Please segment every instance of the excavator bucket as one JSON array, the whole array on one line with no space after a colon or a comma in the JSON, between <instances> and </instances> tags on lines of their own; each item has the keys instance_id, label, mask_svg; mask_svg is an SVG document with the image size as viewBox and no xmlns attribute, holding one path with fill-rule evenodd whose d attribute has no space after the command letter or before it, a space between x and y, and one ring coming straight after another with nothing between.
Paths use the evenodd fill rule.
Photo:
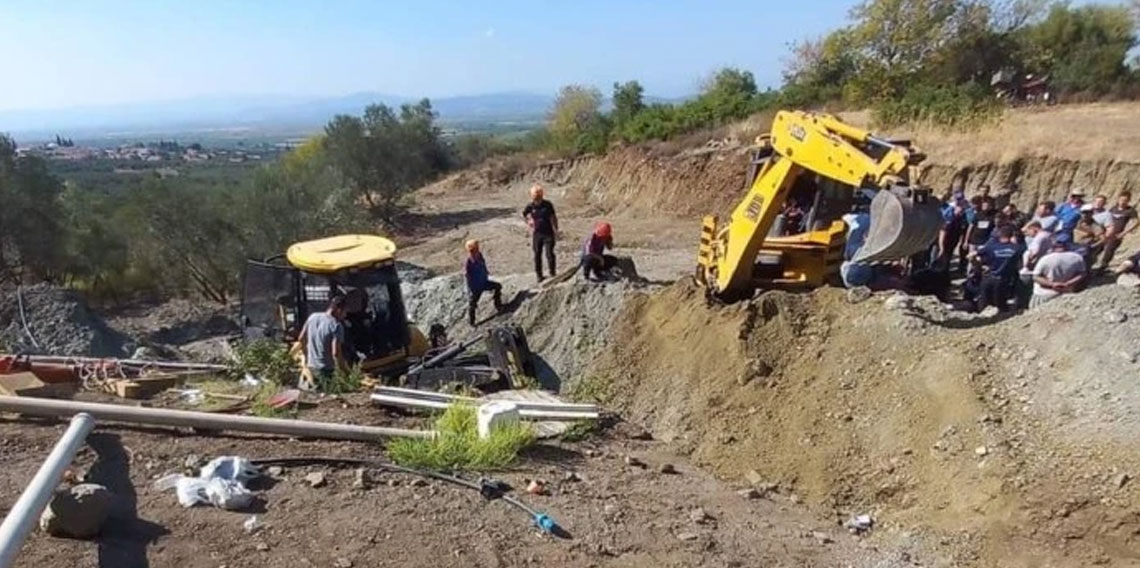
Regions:
<instances>
[{"instance_id":1,"label":"excavator bucket","mask_svg":"<svg viewBox=\"0 0 1140 568\"><path fill-rule=\"evenodd\" d=\"M896 186L877 192L870 205L870 222L864 244L856 253L852 261L860 263L871 263L892 261L905 258L926 249L937 239L943 223L940 207L927 190Z\"/></svg>"}]
</instances>

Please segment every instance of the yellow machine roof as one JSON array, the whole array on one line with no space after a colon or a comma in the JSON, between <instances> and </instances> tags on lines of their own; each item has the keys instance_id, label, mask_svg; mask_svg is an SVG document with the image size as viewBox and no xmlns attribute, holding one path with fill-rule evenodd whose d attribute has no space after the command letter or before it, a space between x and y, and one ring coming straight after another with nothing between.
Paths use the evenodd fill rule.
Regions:
<instances>
[{"instance_id":1,"label":"yellow machine roof","mask_svg":"<svg viewBox=\"0 0 1140 568\"><path fill-rule=\"evenodd\" d=\"M393 259L396 251L396 245L389 239L374 235L342 235L298 243L289 247L286 254L288 262L299 269L312 272L329 273L345 269L366 266Z\"/></svg>"}]
</instances>

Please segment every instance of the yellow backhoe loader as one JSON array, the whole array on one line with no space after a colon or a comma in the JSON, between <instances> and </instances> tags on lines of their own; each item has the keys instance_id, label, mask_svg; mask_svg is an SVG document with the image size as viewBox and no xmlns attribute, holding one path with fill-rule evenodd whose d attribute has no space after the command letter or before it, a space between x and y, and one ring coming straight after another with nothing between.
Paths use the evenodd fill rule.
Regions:
<instances>
[{"instance_id":1,"label":"yellow backhoe loader","mask_svg":"<svg viewBox=\"0 0 1140 568\"><path fill-rule=\"evenodd\" d=\"M783 110L775 116L770 135L759 137L749 178L749 191L723 225L716 216L703 217L696 278L712 295L727 302L751 297L756 289L810 288L836 281L845 253L847 226L841 219L863 195L870 197L870 224L864 244L849 261L863 263L877 263L905 258L926 249L936 239L943 222L938 203L927 190L910 186L915 167L925 157L907 142L885 140L829 115ZM802 232L787 235L781 226L783 205L792 198L807 210Z\"/></svg>"},{"instance_id":2,"label":"yellow backhoe loader","mask_svg":"<svg viewBox=\"0 0 1140 568\"><path fill-rule=\"evenodd\" d=\"M293 344L307 318L313 312L324 311L332 294L346 294L348 308L346 341L364 371L376 374L391 374L400 372L427 352L430 344L421 330L408 320L395 263L396 245L388 239L373 235L342 235L293 244L286 253L260 261L248 260L244 277L241 307L241 323L247 339L270 338Z\"/></svg>"}]
</instances>

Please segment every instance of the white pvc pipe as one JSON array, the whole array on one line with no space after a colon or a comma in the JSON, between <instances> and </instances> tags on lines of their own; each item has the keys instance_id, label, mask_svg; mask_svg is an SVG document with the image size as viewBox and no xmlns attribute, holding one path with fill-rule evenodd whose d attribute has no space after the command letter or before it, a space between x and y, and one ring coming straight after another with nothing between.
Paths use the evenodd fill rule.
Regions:
<instances>
[{"instance_id":1,"label":"white pvc pipe","mask_svg":"<svg viewBox=\"0 0 1140 568\"><path fill-rule=\"evenodd\" d=\"M0 396L0 411L42 416L70 416L78 412L86 412L102 421L125 422L164 426L187 427L220 431L238 431L282 435L296 437L342 440L379 441L389 437L433 438L436 434L431 431L272 418L223 415L204 412L162 409L66 400L41 399L28 397Z\"/></svg>"},{"instance_id":2,"label":"white pvc pipe","mask_svg":"<svg viewBox=\"0 0 1140 568\"><path fill-rule=\"evenodd\" d=\"M9 568L20 551L25 540L35 525L44 508L48 505L61 479L65 469L70 465L76 453L95 425L95 420L89 413L78 413L72 419L69 426L11 509L0 527L0 568Z\"/></svg>"}]
</instances>

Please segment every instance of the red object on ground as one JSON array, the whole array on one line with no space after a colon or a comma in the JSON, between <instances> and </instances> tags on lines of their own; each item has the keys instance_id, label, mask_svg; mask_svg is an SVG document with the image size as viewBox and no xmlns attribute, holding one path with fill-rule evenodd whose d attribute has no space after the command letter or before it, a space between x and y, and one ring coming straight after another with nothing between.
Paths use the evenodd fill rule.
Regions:
<instances>
[{"instance_id":1,"label":"red object on ground","mask_svg":"<svg viewBox=\"0 0 1140 568\"><path fill-rule=\"evenodd\" d=\"M0 356L0 374L9 374L23 372L31 372L44 383L54 384L74 382L78 381L78 376L74 367L66 364L44 363L32 363L15 355Z\"/></svg>"}]
</instances>

